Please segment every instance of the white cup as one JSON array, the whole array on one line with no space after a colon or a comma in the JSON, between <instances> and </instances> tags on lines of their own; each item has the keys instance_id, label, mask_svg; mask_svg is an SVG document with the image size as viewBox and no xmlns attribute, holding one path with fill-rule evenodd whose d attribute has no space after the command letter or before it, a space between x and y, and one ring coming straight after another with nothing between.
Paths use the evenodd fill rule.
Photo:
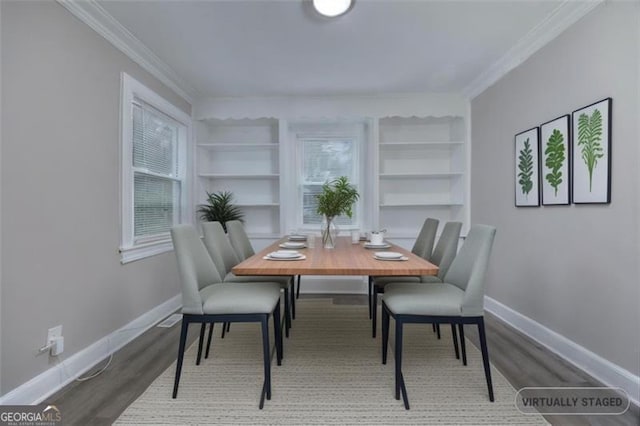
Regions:
<instances>
[{"instance_id":1,"label":"white cup","mask_svg":"<svg viewBox=\"0 0 640 426\"><path fill-rule=\"evenodd\" d=\"M378 245L384 244L383 243L383 239L384 241L383 235L382 233L378 233L372 232L370 236L370 240L371 244Z\"/></svg>"},{"instance_id":2,"label":"white cup","mask_svg":"<svg viewBox=\"0 0 640 426\"><path fill-rule=\"evenodd\" d=\"M351 240L352 244L359 244L360 240L360 234L359 230L352 230L351 233Z\"/></svg>"},{"instance_id":3,"label":"white cup","mask_svg":"<svg viewBox=\"0 0 640 426\"><path fill-rule=\"evenodd\" d=\"M311 233L307 235L307 247L313 249L311 248L315 248L315 242L316 238L315 234Z\"/></svg>"}]
</instances>

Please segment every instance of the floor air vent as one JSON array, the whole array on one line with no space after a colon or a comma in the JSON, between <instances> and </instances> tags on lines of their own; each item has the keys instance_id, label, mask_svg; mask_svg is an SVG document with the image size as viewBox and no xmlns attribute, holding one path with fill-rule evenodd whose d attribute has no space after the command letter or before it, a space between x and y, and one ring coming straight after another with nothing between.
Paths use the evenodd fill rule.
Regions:
<instances>
[{"instance_id":1,"label":"floor air vent","mask_svg":"<svg viewBox=\"0 0 640 426\"><path fill-rule=\"evenodd\" d=\"M157 327L168 328L172 327L174 325L179 322L182 318L182 314L172 314L172 315L168 317L157 325Z\"/></svg>"}]
</instances>

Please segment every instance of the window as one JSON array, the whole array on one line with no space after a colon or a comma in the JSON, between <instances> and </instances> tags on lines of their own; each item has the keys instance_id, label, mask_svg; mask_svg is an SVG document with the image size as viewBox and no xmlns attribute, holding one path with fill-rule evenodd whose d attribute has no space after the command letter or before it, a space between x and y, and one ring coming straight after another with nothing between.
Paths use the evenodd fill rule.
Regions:
<instances>
[{"instance_id":1,"label":"window","mask_svg":"<svg viewBox=\"0 0 640 426\"><path fill-rule=\"evenodd\" d=\"M350 137L311 137L299 139L301 158L299 162L302 168L300 178L300 193L299 204L301 208L301 227L322 223L322 217L317 212L317 196L322 190L322 186L325 182L329 182L341 176L346 176L351 184L358 188L359 179L358 172L358 147L354 139ZM339 225L347 225L347 227L358 227L358 209L356 205L352 217L339 216L335 223Z\"/></svg>"},{"instance_id":2,"label":"window","mask_svg":"<svg viewBox=\"0 0 640 426\"><path fill-rule=\"evenodd\" d=\"M125 263L167 251L172 249L169 232L171 227L179 223L188 216L186 199L187 189L186 171L187 163L186 149L190 132L190 117L141 84L124 73L122 79L122 221L121 262Z\"/></svg>"},{"instance_id":3,"label":"window","mask_svg":"<svg viewBox=\"0 0 640 426\"><path fill-rule=\"evenodd\" d=\"M322 218L317 212L317 195L321 192L323 184L345 175L358 190L360 197L353 210L353 217L339 216L336 221L340 230L363 229L370 223L370 215L362 206L367 206L371 199L371 186L366 184L365 173L370 169L367 165L370 160L367 149L368 123L364 119L351 121L347 120L314 122L310 121L290 123L288 141L291 155L285 153L282 177L285 181L283 189L287 195L284 200L285 214L283 224L288 231L294 230L319 232Z\"/></svg>"}]
</instances>

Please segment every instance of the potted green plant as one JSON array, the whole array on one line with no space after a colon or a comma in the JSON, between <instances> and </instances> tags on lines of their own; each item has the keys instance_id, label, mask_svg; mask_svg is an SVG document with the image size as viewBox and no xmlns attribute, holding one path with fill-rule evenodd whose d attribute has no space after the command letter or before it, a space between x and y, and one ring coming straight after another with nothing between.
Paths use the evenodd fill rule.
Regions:
<instances>
[{"instance_id":1,"label":"potted green plant","mask_svg":"<svg viewBox=\"0 0 640 426\"><path fill-rule=\"evenodd\" d=\"M207 204L203 204L199 205L198 211L200 214L200 218L205 221L216 221L220 222L226 232L226 221L237 220L243 222L243 214L239 207L235 206L233 203L233 193L230 191L220 191L215 193L211 193L207 192Z\"/></svg>"},{"instance_id":2,"label":"potted green plant","mask_svg":"<svg viewBox=\"0 0 640 426\"><path fill-rule=\"evenodd\" d=\"M325 248L335 248L335 239L338 232L334 222L335 217L343 214L351 218L353 213L353 205L359 198L359 194L356 188L350 184L347 177L342 176L332 181L323 184L322 192L316 196L318 202L317 213L323 214L322 235L322 241Z\"/></svg>"}]
</instances>

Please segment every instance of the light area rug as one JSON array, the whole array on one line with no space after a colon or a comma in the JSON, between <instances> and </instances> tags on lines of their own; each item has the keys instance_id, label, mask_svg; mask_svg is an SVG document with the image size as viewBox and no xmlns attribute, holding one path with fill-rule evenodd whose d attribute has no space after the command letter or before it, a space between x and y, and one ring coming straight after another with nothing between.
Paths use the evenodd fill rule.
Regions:
<instances>
[{"instance_id":1,"label":"light area rug","mask_svg":"<svg viewBox=\"0 0 640 426\"><path fill-rule=\"evenodd\" d=\"M232 324L230 333L222 340L216 332L210 357L196 367L197 342L186 351L178 396L175 400L171 398L175 369L175 362L117 419L117 424L236 424L309 425L382 424L386 425L431 424L489 424L528 425L547 424L542 416L521 414L514 406L515 390L496 369L491 368L496 402L489 401L480 352L467 340L468 367L455 358L449 326L442 326L442 337L439 341L429 325L405 325L403 370L411 408L405 411L402 401L394 400L394 373L393 340L390 340L388 365L381 365L381 338L372 339L367 306L334 305L330 299L300 299L297 305L297 318L293 323L290 338L284 341L284 358L281 367L272 362L272 399L259 411L258 406L263 377L260 326L256 324Z\"/></svg>"}]
</instances>

